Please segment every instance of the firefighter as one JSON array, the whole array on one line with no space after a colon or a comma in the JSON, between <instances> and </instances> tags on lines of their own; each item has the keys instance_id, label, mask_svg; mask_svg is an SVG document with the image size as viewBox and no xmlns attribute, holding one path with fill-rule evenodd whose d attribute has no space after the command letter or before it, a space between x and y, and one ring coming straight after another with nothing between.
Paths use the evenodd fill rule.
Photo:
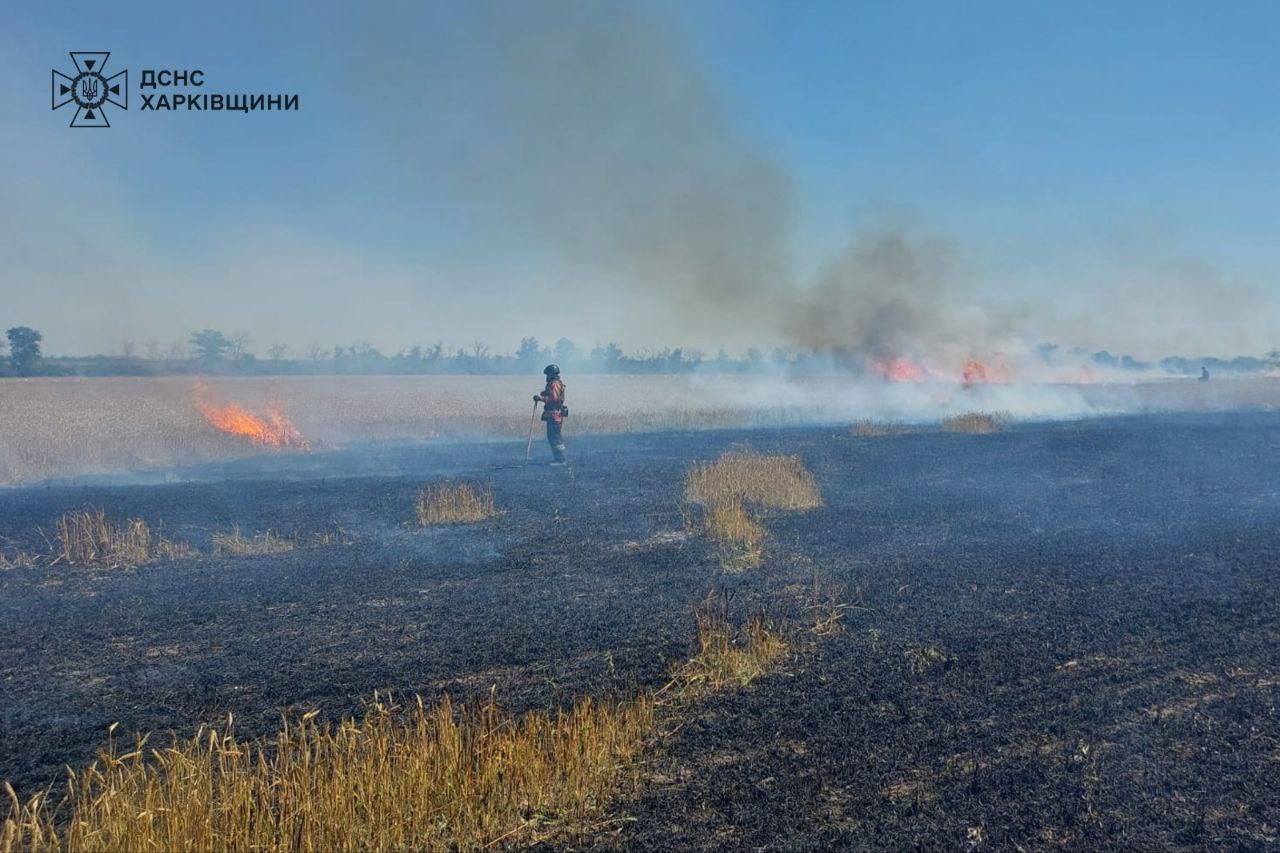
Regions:
<instances>
[{"instance_id":1,"label":"firefighter","mask_svg":"<svg viewBox=\"0 0 1280 853\"><path fill-rule=\"evenodd\" d=\"M1202 382L1206 382L1210 380L1210 375L1208 371L1206 366L1202 366L1201 373L1199 379Z\"/></svg>"},{"instance_id":2,"label":"firefighter","mask_svg":"<svg viewBox=\"0 0 1280 853\"><path fill-rule=\"evenodd\" d=\"M557 365L551 364L544 368L546 383L544 390L539 394L534 395L533 400L544 404L544 410L541 419L546 423L547 439L553 455L552 465L565 465L565 446L562 439L562 425L564 417L569 413L565 404L565 385L560 378L560 370Z\"/></svg>"}]
</instances>

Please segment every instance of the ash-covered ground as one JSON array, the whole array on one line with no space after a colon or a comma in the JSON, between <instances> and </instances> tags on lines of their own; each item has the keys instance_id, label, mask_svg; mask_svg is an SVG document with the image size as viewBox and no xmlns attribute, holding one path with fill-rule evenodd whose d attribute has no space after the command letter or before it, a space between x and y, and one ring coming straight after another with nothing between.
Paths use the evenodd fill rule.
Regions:
<instances>
[{"instance_id":1,"label":"ash-covered ground","mask_svg":"<svg viewBox=\"0 0 1280 853\"><path fill-rule=\"evenodd\" d=\"M803 599L816 574L847 589L847 632L830 638L801 634L786 671L708 702L646 757L639 790L620 799L597 848L1149 848L1261 848L1278 843L1280 821L1280 414L1220 413L1021 425L990 437L929 432L861 438L833 428L570 437L571 468L519 467L524 442L393 446L245 460L115 482L53 484L0 491L0 534L14 547L39 552L60 513L88 506L143 519L207 551L211 534L234 525L299 537L297 550L267 557L201 557L115 570L41 566L0 571L0 775L29 793L90 758L115 720L127 731L188 730L232 712L242 734L269 733L286 706L349 714L374 692L497 696L515 709L660 684L694 639L690 609L713 587L728 587L738 616L760 609L803 626ZM679 499L686 465L744 443L759 451L798 453L820 481L825 507L771 517L763 567L726 575L702 540L684 536ZM503 515L475 526L420 531L411 526L417 489L441 476L492 482ZM342 529L333 545L307 545L317 534Z\"/></svg>"}]
</instances>

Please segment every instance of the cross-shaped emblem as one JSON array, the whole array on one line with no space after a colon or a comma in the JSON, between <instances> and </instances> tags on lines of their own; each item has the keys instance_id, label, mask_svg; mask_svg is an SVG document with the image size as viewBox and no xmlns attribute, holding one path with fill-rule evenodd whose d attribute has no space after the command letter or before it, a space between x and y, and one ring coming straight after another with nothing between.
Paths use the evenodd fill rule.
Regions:
<instances>
[{"instance_id":1,"label":"cross-shaped emblem","mask_svg":"<svg viewBox=\"0 0 1280 853\"><path fill-rule=\"evenodd\" d=\"M109 77L104 76L103 70L110 52L82 52L70 52L77 74L73 77L52 69L52 109L57 109L71 102L76 104L75 114L70 124L71 127L107 127L111 126L105 115L105 105L109 103L127 109L128 91L127 70L123 70Z\"/></svg>"}]
</instances>

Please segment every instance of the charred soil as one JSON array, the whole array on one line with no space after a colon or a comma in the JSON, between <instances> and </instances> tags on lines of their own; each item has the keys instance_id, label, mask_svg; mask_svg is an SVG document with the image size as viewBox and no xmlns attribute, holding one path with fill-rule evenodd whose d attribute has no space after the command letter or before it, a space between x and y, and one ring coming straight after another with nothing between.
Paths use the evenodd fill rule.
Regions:
<instances>
[{"instance_id":1,"label":"charred soil","mask_svg":"<svg viewBox=\"0 0 1280 853\"><path fill-rule=\"evenodd\" d=\"M1262 847L1280 835L1280 528L1280 415L1149 416L1014 427L990 436L925 432L859 438L846 428L605 436L573 440L568 468L516 467L523 443L408 445L267 458L166 474L148 483L68 483L0 491L0 545L37 553L61 513L94 506L118 518L143 518L205 554L122 569L37 565L0 570L0 775L28 794L92 758L112 721L131 731L188 731L233 711L240 734L269 734L286 708L318 708L332 717L353 713L375 691L497 698L515 710L660 686L694 640L690 612L712 586L727 589L739 615L763 611L805 626L805 596L816 574L847 591L842 634L807 637L785 671L710 699L645 754L640 787L622 792L594 848L754 848ZM768 536L759 568L725 574L710 542L686 531L680 503L687 466L735 446L800 456L822 489L822 507L766 516ZM474 524L418 529L414 505L423 486L447 478L492 484L499 514ZM298 543L293 550L254 556L213 555L212 535L239 523L246 535L271 530Z\"/></svg>"}]
</instances>

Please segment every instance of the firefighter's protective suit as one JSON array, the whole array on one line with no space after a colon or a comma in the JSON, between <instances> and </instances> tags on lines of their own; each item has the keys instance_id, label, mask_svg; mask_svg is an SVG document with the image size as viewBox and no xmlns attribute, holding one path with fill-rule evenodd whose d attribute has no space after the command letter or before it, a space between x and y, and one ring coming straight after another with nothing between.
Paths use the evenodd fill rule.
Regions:
<instances>
[{"instance_id":1,"label":"firefighter's protective suit","mask_svg":"<svg viewBox=\"0 0 1280 853\"><path fill-rule=\"evenodd\" d=\"M541 418L546 424L547 437L553 456L553 462L561 463L565 462L565 447L562 437L562 425L567 409L565 405L565 385L559 377L559 372L553 364L544 371L547 377L544 391L534 397L545 405Z\"/></svg>"}]
</instances>

